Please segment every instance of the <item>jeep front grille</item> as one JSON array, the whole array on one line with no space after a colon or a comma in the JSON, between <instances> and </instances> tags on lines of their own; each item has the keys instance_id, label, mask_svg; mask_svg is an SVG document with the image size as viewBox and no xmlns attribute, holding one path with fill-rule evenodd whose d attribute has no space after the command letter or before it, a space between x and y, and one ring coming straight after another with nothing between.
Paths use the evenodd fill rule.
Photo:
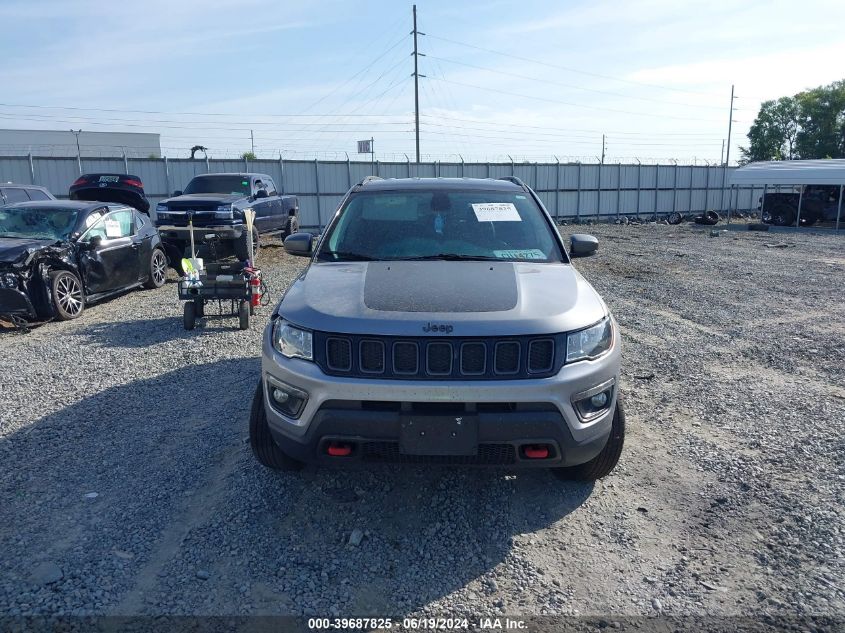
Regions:
<instances>
[{"instance_id":1,"label":"jeep front grille","mask_svg":"<svg viewBox=\"0 0 845 633\"><path fill-rule=\"evenodd\" d=\"M532 373L541 373L549 371L553 365L554 361L554 340L550 339L540 339L529 342L528 364L528 371Z\"/></svg>"},{"instance_id":2,"label":"jeep front grille","mask_svg":"<svg viewBox=\"0 0 845 633\"><path fill-rule=\"evenodd\" d=\"M330 369L337 371L346 372L352 369L351 357L352 359L350 339L344 338L340 338L332 337L327 339L326 344L328 364Z\"/></svg>"},{"instance_id":3,"label":"jeep front grille","mask_svg":"<svg viewBox=\"0 0 845 633\"><path fill-rule=\"evenodd\" d=\"M501 338L465 339L454 337L420 337L411 339L398 337L346 335L314 332L315 361L326 374L340 376L422 380L504 380L546 377L559 371L565 358L565 335L528 336Z\"/></svg>"}]
</instances>

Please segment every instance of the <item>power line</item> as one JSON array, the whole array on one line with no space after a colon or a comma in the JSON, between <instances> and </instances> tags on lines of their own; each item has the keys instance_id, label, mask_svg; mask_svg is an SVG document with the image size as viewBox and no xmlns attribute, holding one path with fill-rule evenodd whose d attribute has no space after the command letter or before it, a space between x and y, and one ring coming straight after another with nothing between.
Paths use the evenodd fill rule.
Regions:
<instances>
[{"instance_id":1,"label":"power line","mask_svg":"<svg viewBox=\"0 0 845 633\"><path fill-rule=\"evenodd\" d=\"M326 122L298 122L294 123L276 122L252 122L248 121L230 122L166 120L154 119L118 119L107 117L86 117L70 115L40 115L27 113L23 115L18 115L6 112L0 112L0 118L40 122L81 122L87 125L102 125L181 129L220 129L232 131L248 131L254 127L220 127L229 124L251 126L272 126L272 129L284 129L279 126L289 125L294 126L294 131L300 131L310 126L315 127L338 126L362 126L371 125L371 122ZM377 121L381 125L406 125L408 121ZM161 125L167 123L182 123L187 125ZM383 115L395 118L402 115Z\"/></svg>"},{"instance_id":2,"label":"power line","mask_svg":"<svg viewBox=\"0 0 845 633\"><path fill-rule=\"evenodd\" d=\"M579 131L571 132L565 131L561 133L554 128L547 128L540 126L531 126L544 131L542 136L549 137L555 137L563 139L591 139L595 140L597 134L583 134ZM435 123L424 121L421 125L445 128L451 128L463 130L472 130L492 133L501 128L490 128L466 126L454 126L446 124ZM700 140L718 140L718 135L708 135ZM652 134L648 138L660 137L664 135L658 134ZM516 125L507 127L518 127Z\"/></svg>"},{"instance_id":3,"label":"power line","mask_svg":"<svg viewBox=\"0 0 845 633\"><path fill-rule=\"evenodd\" d=\"M720 106L692 104L678 102L668 101L646 97L627 95L611 91L582 87L551 80L534 77L512 72L499 70L446 58L439 57L429 54L428 57L449 63L476 69L492 73L548 84L555 85L567 88L630 99L692 108L721 109Z\"/></svg>"},{"instance_id":4,"label":"power line","mask_svg":"<svg viewBox=\"0 0 845 633\"><path fill-rule=\"evenodd\" d=\"M0 103L0 106L14 108L28 108L62 110L122 113L168 115L191 116L242 116L242 114L229 113L175 112L144 110L122 109L90 108L63 106L53 106L26 104L22 104ZM260 114L255 116L266 118L279 118L308 117L313 118L329 116L352 116L348 114L292 114ZM375 116L373 115L356 115L359 116Z\"/></svg>"},{"instance_id":5,"label":"power line","mask_svg":"<svg viewBox=\"0 0 845 633\"><path fill-rule=\"evenodd\" d=\"M557 64L554 64L530 58L474 45L464 42L443 37L428 34L427 37L494 54L544 66L575 73L644 87L655 88L663 90L695 94L706 95L716 97L720 96L713 93L658 85L635 81L586 71Z\"/></svg>"},{"instance_id":6,"label":"power line","mask_svg":"<svg viewBox=\"0 0 845 633\"><path fill-rule=\"evenodd\" d=\"M381 59L402 43L406 41L409 36L405 34L392 45L355 74L349 77L341 84L337 86L331 91L318 99L303 110L300 114L303 114L311 110L326 99L345 87L351 81L368 70Z\"/></svg>"},{"instance_id":7,"label":"power line","mask_svg":"<svg viewBox=\"0 0 845 633\"><path fill-rule=\"evenodd\" d=\"M433 79L480 90L484 90L501 94L518 97L524 99L530 99L552 103L558 105L567 105L573 107L583 108L594 111L599 110L632 115L654 117L662 119L672 119L679 120L713 122L713 119L705 119L689 117L679 117L663 114L637 112L611 108L573 103L534 95L529 95L511 92L498 89L455 81L443 78L438 78L434 77Z\"/></svg>"},{"instance_id":8,"label":"power line","mask_svg":"<svg viewBox=\"0 0 845 633\"><path fill-rule=\"evenodd\" d=\"M520 128L561 131L566 132L581 132L602 133L602 130L578 128L560 128L538 125L531 125L508 122L488 121L447 116L448 115L422 115L423 117L449 120L491 125ZM608 131L607 134L618 135L666 136L708 136L712 137L718 135L711 133L682 133L660 132L655 133L649 132L636 132Z\"/></svg>"}]
</instances>

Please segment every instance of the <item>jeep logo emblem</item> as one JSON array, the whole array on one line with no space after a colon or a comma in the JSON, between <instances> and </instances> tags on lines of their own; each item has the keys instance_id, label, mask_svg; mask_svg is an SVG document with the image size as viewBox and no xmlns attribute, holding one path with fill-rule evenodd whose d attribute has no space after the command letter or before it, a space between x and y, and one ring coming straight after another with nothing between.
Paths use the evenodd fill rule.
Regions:
<instances>
[{"instance_id":1,"label":"jeep logo emblem","mask_svg":"<svg viewBox=\"0 0 845 633\"><path fill-rule=\"evenodd\" d=\"M445 333L451 333L453 330L453 326L449 324L437 324L429 322L422 328L424 332Z\"/></svg>"}]
</instances>

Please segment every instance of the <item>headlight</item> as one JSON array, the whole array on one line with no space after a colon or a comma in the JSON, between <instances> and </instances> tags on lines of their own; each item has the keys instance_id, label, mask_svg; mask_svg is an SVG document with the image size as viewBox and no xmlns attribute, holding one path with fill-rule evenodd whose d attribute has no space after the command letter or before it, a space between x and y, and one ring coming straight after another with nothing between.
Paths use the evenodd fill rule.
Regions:
<instances>
[{"instance_id":1,"label":"headlight","mask_svg":"<svg viewBox=\"0 0 845 633\"><path fill-rule=\"evenodd\" d=\"M215 212L215 218L224 219L232 219L233 215L232 204L228 204L226 205L219 205Z\"/></svg>"},{"instance_id":2,"label":"headlight","mask_svg":"<svg viewBox=\"0 0 845 633\"><path fill-rule=\"evenodd\" d=\"M280 353L289 358L302 358L308 360L313 360L312 339L312 333L294 326L280 317L275 323L272 336L274 346Z\"/></svg>"},{"instance_id":3,"label":"headlight","mask_svg":"<svg viewBox=\"0 0 845 633\"><path fill-rule=\"evenodd\" d=\"M566 363L597 358L609 350L613 339L611 318L607 317L595 325L568 335L567 340Z\"/></svg>"},{"instance_id":4,"label":"headlight","mask_svg":"<svg viewBox=\"0 0 845 633\"><path fill-rule=\"evenodd\" d=\"M11 289L17 289L19 284L18 276L13 273L2 273L0 276L0 287Z\"/></svg>"},{"instance_id":5,"label":"headlight","mask_svg":"<svg viewBox=\"0 0 845 633\"><path fill-rule=\"evenodd\" d=\"M156 212L167 212L168 208L167 204L163 203L158 203L156 206Z\"/></svg>"}]
</instances>

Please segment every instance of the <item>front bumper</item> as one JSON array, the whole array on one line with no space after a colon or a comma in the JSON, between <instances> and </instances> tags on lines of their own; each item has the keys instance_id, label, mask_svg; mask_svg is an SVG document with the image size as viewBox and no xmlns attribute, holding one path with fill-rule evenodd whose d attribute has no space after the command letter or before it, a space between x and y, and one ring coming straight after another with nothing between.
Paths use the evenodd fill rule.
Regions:
<instances>
[{"instance_id":1,"label":"front bumper","mask_svg":"<svg viewBox=\"0 0 845 633\"><path fill-rule=\"evenodd\" d=\"M205 241L205 235L213 233L220 239L226 240L240 238L243 232L243 225L212 225L206 226L194 225L193 230L195 243L201 243ZM157 226L160 235L162 239L169 240L190 241L190 229L186 226L169 225L164 224Z\"/></svg>"},{"instance_id":2,"label":"front bumper","mask_svg":"<svg viewBox=\"0 0 845 633\"><path fill-rule=\"evenodd\" d=\"M31 318L36 318L37 315L30 299L26 293L16 289L2 288L0 291L0 314L15 315L22 315Z\"/></svg>"},{"instance_id":3,"label":"front bumper","mask_svg":"<svg viewBox=\"0 0 845 633\"><path fill-rule=\"evenodd\" d=\"M334 464L359 461L435 461L514 466L571 466L589 461L602 450L610 433L617 400L621 351L617 326L612 349L602 358L565 365L554 377L505 381L422 381L346 378L325 375L313 362L283 357L272 345L269 326L264 333L262 363L264 403L269 427L277 444L287 455L304 462ZM403 454L399 449L402 426L410 417L425 419L433 410L440 416L469 416L477 425L478 453L474 456L445 456L438 451L428 459ZM610 401L603 413L587 421L581 420L572 403L572 397L607 382L613 385ZM289 385L307 393L308 398L297 420L282 414L270 398L274 382ZM346 442L356 447L349 457L331 457L325 452L328 442ZM526 459L524 447L539 444L550 447L547 459Z\"/></svg>"}]
</instances>

